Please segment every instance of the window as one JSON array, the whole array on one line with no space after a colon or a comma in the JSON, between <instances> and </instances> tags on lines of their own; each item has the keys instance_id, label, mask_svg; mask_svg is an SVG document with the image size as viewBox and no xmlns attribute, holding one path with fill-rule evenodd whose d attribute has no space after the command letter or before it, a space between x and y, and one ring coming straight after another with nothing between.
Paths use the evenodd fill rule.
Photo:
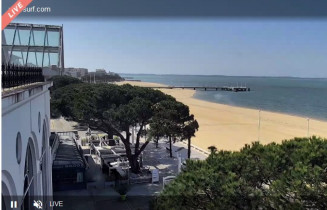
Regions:
<instances>
[{"instance_id":1,"label":"window","mask_svg":"<svg viewBox=\"0 0 327 210\"><path fill-rule=\"evenodd\" d=\"M17 162L19 165L21 161L22 149L22 145L21 136L20 132L17 133L16 142L16 156Z\"/></svg>"},{"instance_id":2,"label":"window","mask_svg":"<svg viewBox=\"0 0 327 210\"><path fill-rule=\"evenodd\" d=\"M38 128L40 134L41 128L41 116L39 111L38 118Z\"/></svg>"}]
</instances>

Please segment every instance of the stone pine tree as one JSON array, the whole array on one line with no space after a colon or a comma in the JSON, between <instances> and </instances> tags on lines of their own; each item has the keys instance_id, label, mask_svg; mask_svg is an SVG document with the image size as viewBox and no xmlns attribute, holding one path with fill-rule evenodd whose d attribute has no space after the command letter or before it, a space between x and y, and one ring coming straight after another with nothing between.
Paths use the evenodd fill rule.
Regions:
<instances>
[{"instance_id":1,"label":"stone pine tree","mask_svg":"<svg viewBox=\"0 0 327 210\"><path fill-rule=\"evenodd\" d=\"M327 175L326 171L327 165L327 139L312 137L310 138L296 138L288 141L284 141L280 144L272 143L265 145L255 142L250 145L246 145L239 151L217 151L213 146L211 156L204 161L194 160L187 161L186 166L173 182L167 185L155 201L154 209L238 209L327 209Z\"/></svg>"},{"instance_id":2,"label":"stone pine tree","mask_svg":"<svg viewBox=\"0 0 327 210\"><path fill-rule=\"evenodd\" d=\"M181 139L186 138L190 140L199 126L193 115L190 116L189 107L179 102L170 100L162 101L155 106L155 113L153 117L153 121L150 123L151 131L151 135L155 137L159 137L157 136L168 138L169 145L169 149L170 157L172 157L172 143L173 145L172 139Z\"/></svg>"},{"instance_id":3,"label":"stone pine tree","mask_svg":"<svg viewBox=\"0 0 327 210\"><path fill-rule=\"evenodd\" d=\"M145 127L149 122L153 115L153 105L164 99L173 99L158 91L146 88L134 87L127 85L122 86L103 84L91 84L83 83L79 84L69 85L58 89L53 92L51 102L52 108L56 113L60 113L64 117L89 126L93 130L97 130L118 136L125 146L126 154L133 172L138 173L140 168L138 162L138 158L149 142L140 143L140 139L144 131ZM138 130L136 134L136 139L135 148L132 148L130 142L131 136L130 127L137 126Z\"/></svg>"},{"instance_id":4,"label":"stone pine tree","mask_svg":"<svg viewBox=\"0 0 327 210\"><path fill-rule=\"evenodd\" d=\"M83 83L77 84L66 85L53 91L51 95L51 110L58 115L64 116L67 120L73 120L82 124L87 125L93 130L103 131L109 135L112 134L118 136L124 145L132 172L139 173L140 169L139 160L139 156L149 143L149 139L141 144L140 140L142 135L144 134L145 128L149 123L160 124L157 120L163 120L168 126L164 126L165 135L176 136L181 136L180 124L183 120L178 118L190 117L183 114L179 114L165 115L168 117L173 117L174 121L170 122L171 118L158 118L157 116L166 116L157 112L162 111L157 108L159 104L169 104L176 107L183 107L178 111L188 110L185 106L175 100L173 97L166 95L159 91L148 88L137 87L129 85L121 85L123 86L104 84L94 84ZM137 127L136 138L136 142L133 148L130 142L131 136L130 129L132 126ZM152 133L152 127L149 126L148 132ZM164 135L159 132L157 136Z\"/></svg>"},{"instance_id":5,"label":"stone pine tree","mask_svg":"<svg viewBox=\"0 0 327 210\"><path fill-rule=\"evenodd\" d=\"M194 119L194 115L190 115L190 117L186 123L182 130L183 134L183 139L187 139L188 141L188 159L190 159L191 155L191 138L194 137L195 137L195 132L199 129L199 125L197 121L197 120Z\"/></svg>"}]
</instances>

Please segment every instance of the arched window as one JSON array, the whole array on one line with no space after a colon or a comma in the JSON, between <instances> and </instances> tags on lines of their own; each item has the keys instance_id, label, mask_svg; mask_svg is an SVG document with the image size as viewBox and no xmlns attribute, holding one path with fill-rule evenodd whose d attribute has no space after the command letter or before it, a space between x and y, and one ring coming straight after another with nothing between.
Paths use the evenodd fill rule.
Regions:
<instances>
[{"instance_id":1,"label":"arched window","mask_svg":"<svg viewBox=\"0 0 327 210\"><path fill-rule=\"evenodd\" d=\"M22 143L21 136L20 132L17 133L16 142L16 156L17 162L19 165L21 161L22 149Z\"/></svg>"},{"instance_id":2,"label":"arched window","mask_svg":"<svg viewBox=\"0 0 327 210\"><path fill-rule=\"evenodd\" d=\"M38 128L40 134L41 131L41 115L39 111L38 116Z\"/></svg>"},{"instance_id":3,"label":"arched window","mask_svg":"<svg viewBox=\"0 0 327 210\"><path fill-rule=\"evenodd\" d=\"M24 173L24 192L23 203L21 207L22 210L31 209L33 209L33 200L32 196L34 195L34 183L33 185L34 177L33 164L31 148L30 149L30 144L28 144L26 152L25 164Z\"/></svg>"}]
</instances>

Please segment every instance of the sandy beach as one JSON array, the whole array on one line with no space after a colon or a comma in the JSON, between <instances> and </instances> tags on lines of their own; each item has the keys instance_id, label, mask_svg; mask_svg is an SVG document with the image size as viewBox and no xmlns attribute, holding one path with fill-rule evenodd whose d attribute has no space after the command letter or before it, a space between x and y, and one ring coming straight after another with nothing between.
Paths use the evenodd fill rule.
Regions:
<instances>
[{"instance_id":1,"label":"sandy beach","mask_svg":"<svg viewBox=\"0 0 327 210\"><path fill-rule=\"evenodd\" d=\"M278 143L285 139L290 139L294 137L306 137L308 133L308 122L307 118L261 110L260 133L258 128L259 114L259 110L232 106L209 102L193 98L195 90L169 89L160 89L165 93L171 95L181 102L189 106L191 112L199 122L200 127L196 135L192 140L192 144L206 150L209 146L214 145L219 149L230 150L238 150L245 145L258 140L264 144L272 142ZM309 119L309 136L315 135L327 138L327 122L313 119ZM134 85L146 87L157 86L164 86L160 84L131 81L119 82L119 84L127 83Z\"/></svg>"}]
</instances>

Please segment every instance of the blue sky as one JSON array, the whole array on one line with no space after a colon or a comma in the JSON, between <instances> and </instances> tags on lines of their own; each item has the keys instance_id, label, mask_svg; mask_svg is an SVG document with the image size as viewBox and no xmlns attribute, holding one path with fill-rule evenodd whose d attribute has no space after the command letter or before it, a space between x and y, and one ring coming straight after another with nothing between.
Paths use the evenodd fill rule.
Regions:
<instances>
[{"instance_id":1,"label":"blue sky","mask_svg":"<svg viewBox=\"0 0 327 210\"><path fill-rule=\"evenodd\" d=\"M93 72L97 67L120 73L184 74L223 75L248 76L285 76L308 77L322 77L327 78L327 19L287 19L161 19L108 19L104 20L98 19L57 19L19 19L15 22L21 22L64 25L65 67L84 67Z\"/></svg>"}]
</instances>

